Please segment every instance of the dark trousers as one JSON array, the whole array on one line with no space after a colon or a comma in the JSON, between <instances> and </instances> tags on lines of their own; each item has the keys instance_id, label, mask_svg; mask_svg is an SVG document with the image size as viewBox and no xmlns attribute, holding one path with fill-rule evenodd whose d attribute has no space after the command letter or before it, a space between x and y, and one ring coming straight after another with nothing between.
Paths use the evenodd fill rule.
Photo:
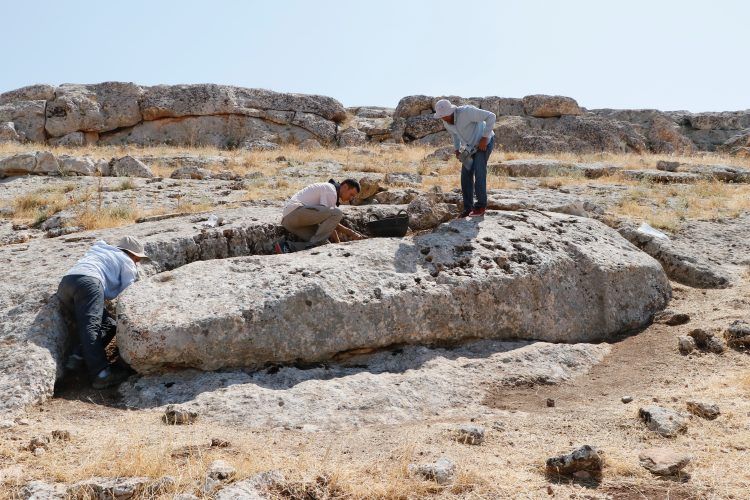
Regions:
<instances>
[{"instance_id":1,"label":"dark trousers","mask_svg":"<svg viewBox=\"0 0 750 500\"><path fill-rule=\"evenodd\" d=\"M462 166L461 171L461 183L464 207L463 210L486 208L487 204L486 178L487 172L487 163L490 155L494 147L494 136L489 142L486 150L482 151L478 150L473 157L473 161L469 169ZM476 203L474 203L474 197L476 194Z\"/></svg>"},{"instance_id":2,"label":"dark trousers","mask_svg":"<svg viewBox=\"0 0 750 500\"><path fill-rule=\"evenodd\" d=\"M105 352L105 348L114 335L114 321L104 307L104 290L101 282L97 278L81 275L69 275L63 277L59 285L57 293L65 316L75 324L75 330L81 353L85 361L89 375L93 377L109 365Z\"/></svg>"}]
</instances>

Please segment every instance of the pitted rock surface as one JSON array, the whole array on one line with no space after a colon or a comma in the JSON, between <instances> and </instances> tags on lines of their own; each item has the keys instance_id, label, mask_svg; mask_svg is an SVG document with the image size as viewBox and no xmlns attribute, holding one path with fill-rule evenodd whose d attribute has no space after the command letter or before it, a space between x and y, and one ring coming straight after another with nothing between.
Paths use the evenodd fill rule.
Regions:
<instances>
[{"instance_id":1,"label":"pitted rock surface","mask_svg":"<svg viewBox=\"0 0 750 500\"><path fill-rule=\"evenodd\" d=\"M268 363L327 360L338 353L354 349L383 347L398 343L426 343L463 340L468 338L533 339L560 342L603 341L618 333L644 325L667 303L672 291L660 265L604 225L591 220L557 214L492 212L483 220L460 220L439 226L434 232L409 239L378 239L361 241L279 256L258 256L193 264L174 270L167 281L158 276L135 284L123 294L118 305L118 343L122 357L139 372L148 373L176 367L209 370L231 367L259 368Z\"/></svg>"},{"instance_id":2,"label":"pitted rock surface","mask_svg":"<svg viewBox=\"0 0 750 500\"><path fill-rule=\"evenodd\" d=\"M411 346L351 356L338 362L314 366L277 366L254 372L242 370L207 372L188 370L133 378L120 386L123 403L132 408L159 408L176 403L183 409L198 412L203 420L220 422L245 428L274 427L296 428L305 430L336 429L375 424L392 424L431 418L466 418L467 414L507 416L507 412L485 406L486 388L492 385L525 386L560 383L586 373L611 351L608 344L553 344L542 342L507 342L485 340L463 344L452 349Z\"/></svg>"}]
</instances>

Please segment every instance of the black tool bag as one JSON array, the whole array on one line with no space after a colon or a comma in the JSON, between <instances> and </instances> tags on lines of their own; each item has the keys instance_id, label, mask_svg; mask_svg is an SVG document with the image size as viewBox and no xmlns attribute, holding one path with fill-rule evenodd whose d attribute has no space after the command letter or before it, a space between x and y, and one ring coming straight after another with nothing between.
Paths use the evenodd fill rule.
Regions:
<instances>
[{"instance_id":1,"label":"black tool bag","mask_svg":"<svg viewBox=\"0 0 750 500\"><path fill-rule=\"evenodd\" d=\"M375 237L404 237L408 231L409 217L405 210L402 209L394 216L379 218L373 213L370 218L375 217L374 221L372 219L366 224L368 235Z\"/></svg>"}]
</instances>

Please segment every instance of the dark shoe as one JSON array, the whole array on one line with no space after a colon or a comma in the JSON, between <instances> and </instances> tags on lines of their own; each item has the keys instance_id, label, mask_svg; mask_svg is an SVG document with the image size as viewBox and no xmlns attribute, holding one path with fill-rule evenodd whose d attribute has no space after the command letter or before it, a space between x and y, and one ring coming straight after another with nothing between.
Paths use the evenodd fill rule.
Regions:
<instances>
[{"instance_id":1,"label":"dark shoe","mask_svg":"<svg viewBox=\"0 0 750 500\"><path fill-rule=\"evenodd\" d=\"M99 390L117 386L128 378L130 374L126 369L116 365L110 365L109 367L103 370L96 376L92 382L92 388Z\"/></svg>"},{"instance_id":2,"label":"dark shoe","mask_svg":"<svg viewBox=\"0 0 750 500\"><path fill-rule=\"evenodd\" d=\"M274 246L274 251L277 255L278 254L290 253L291 251L289 247L286 242L279 242L281 243L276 243Z\"/></svg>"},{"instance_id":3,"label":"dark shoe","mask_svg":"<svg viewBox=\"0 0 750 500\"><path fill-rule=\"evenodd\" d=\"M463 210L458 217L459 218L465 218L469 216L471 212L471 210Z\"/></svg>"},{"instance_id":4,"label":"dark shoe","mask_svg":"<svg viewBox=\"0 0 750 500\"><path fill-rule=\"evenodd\" d=\"M65 372L77 372L81 370L85 367L85 361L83 357L76 353L74 353L69 356L65 362L64 366Z\"/></svg>"},{"instance_id":5,"label":"dark shoe","mask_svg":"<svg viewBox=\"0 0 750 500\"><path fill-rule=\"evenodd\" d=\"M467 215L470 217L483 217L485 214L486 209L484 208L478 208L473 210Z\"/></svg>"}]
</instances>

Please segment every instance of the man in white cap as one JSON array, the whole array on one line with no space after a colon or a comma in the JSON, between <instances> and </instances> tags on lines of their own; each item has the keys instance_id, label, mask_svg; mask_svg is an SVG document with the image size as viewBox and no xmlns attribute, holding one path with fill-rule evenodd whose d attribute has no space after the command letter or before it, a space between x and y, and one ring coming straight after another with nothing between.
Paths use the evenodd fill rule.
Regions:
<instances>
[{"instance_id":1,"label":"man in white cap","mask_svg":"<svg viewBox=\"0 0 750 500\"><path fill-rule=\"evenodd\" d=\"M133 237L125 236L114 247L101 240L94 244L86 253L65 275L60 282L57 293L64 314L75 323L78 344L71 356L74 362L82 359L85 363L95 389L102 389L117 385L128 377L128 371L122 367L109 363L106 356L105 348L114 335L114 324L104 305L104 300L113 300L137 279L137 263L146 256L143 245Z\"/></svg>"},{"instance_id":2,"label":"man in white cap","mask_svg":"<svg viewBox=\"0 0 750 500\"><path fill-rule=\"evenodd\" d=\"M496 115L489 111L483 110L471 105L456 106L446 99L440 99L435 106L435 117L443 120L443 125L453 138L455 153L457 158L462 161L461 180L463 199L463 211L460 217L480 217L484 215L487 204L486 179L487 161L494 147L494 133L493 129L496 119ZM473 199L476 194L476 203Z\"/></svg>"}]
</instances>

